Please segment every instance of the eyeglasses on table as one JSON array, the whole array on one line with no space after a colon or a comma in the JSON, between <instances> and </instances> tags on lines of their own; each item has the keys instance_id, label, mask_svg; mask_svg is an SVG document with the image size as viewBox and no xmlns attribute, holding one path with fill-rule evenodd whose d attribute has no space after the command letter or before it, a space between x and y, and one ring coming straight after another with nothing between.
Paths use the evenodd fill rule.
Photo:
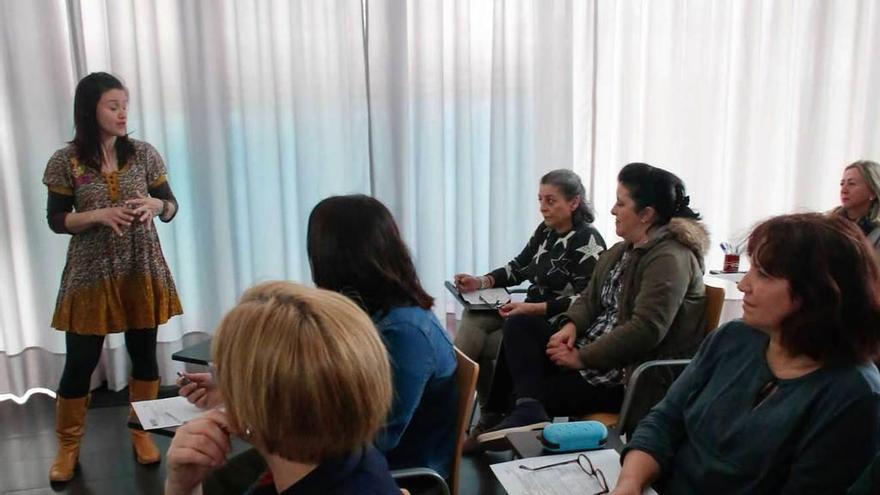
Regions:
<instances>
[{"instance_id":1,"label":"eyeglasses on table","mask_svg":"<svg viewBox=\"0 0 880 495\"><path fill-rule=\"evenodd\" d=\"M529 471L537 471L561 466L569 464L576 463L590 477L595 478L601 490L592 495L600 495L609 493L608 485L604 473L599 469L595 468L589 458L585 454L580 454L577 458L566 461L558 462L536 467L530 467L522 464L518 468Z\"/></svg>"},{"instance_id":2,"label":"eyeglasses on table","mask_svg":"<svg viewBox=\"0 0 880 495\"><path fill-rule=\"evenodd\" d=\"M498 309L504 306L507 303L503 303L499 300L497 300L493 302L486 300L482 295L478 295L480 301L481 301L493 309Z\"/></svg>"}]
</instances>

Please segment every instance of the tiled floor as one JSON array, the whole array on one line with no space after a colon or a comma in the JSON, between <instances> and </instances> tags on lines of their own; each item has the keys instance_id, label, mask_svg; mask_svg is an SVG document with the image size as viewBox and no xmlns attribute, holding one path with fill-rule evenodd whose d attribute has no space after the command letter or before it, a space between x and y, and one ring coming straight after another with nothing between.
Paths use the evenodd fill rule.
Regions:
<instances>
[{"instance_id":1,"label":"tiled floor","mask_svg":"<svg viewBox=\"0 0 880 495\"><path fill-rule=\"evenodd\" d=\"M55 487L48 483L48 470L54 456L56 445L54 434L54 401L45 395L33 395L25 405L18 405L11 401L0 402L0 494L44 494L63 493L92 495L129 494L161 494L165 472L164 462L156 466L145 467L136 463L128 438L126 423L128 408L124 406L93 408L88 412L86 433L81 452L78 477L66 485ZM502 453L464 459L462 465L462 479L460 495L493 495L506 493L498 485L489 468L490 463L510 460L510 454ZM170 439L156 436L156 442L163 452L167 449Z\"/></svg>"},{"instance_id":2,"label":"tiled floor","mask_svg":"<svg viewBox=\"0 0 880 495\"><path fill-rule=\"evenodd\" d=\"M15 494L75 493L80 494L109 494L114 493L161 494L164 475L164 465L146 467L136 464L128 438L126 425L127 407L109 407L90 409L87 419L87 430L81 450L79 475L65 486L51 487L48 480L48 470L54 456L56 445L54 434L54 400L44 395L35 395L23 406L10 401L0 403L0 494ZM160 438L157 442L161 450L167 449L169 439Z\"/></svg>"}]
</instances>

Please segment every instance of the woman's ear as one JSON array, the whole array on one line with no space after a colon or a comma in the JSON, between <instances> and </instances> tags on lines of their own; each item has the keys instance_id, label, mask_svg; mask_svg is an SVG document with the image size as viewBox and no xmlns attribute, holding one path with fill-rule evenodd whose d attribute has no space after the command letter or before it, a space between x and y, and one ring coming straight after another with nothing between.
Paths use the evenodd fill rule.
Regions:
<instances>
[{"instance_id":1,"label":"woman's ear","mask_svg":"<svg viewBox=\"0 0 880 495\"><path fill-rule=\"evenodd\" d=\"M641 210L638 214L640 218L642 224L653 225L656 219L656 211L652 206L647 206Z\"/></svg>"},{"instance_id":2,"label":"woman's ear","mask_svg":"<svg viewBox=\"0 0 880 495\"><path fill-rule=\"evenodd\" d=\"M570 201L569 206L570 206L570 210L572 213L576 211L579 207L581 203L581 198L578 194L578 196L576 196Z\"/></svg>"}]
</instances>

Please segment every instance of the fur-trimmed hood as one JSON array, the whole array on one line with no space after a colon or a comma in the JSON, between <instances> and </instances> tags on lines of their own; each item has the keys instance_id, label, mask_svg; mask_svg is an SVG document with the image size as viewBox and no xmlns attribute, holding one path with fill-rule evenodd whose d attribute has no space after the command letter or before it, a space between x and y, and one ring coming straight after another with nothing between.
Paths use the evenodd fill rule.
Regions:
<instances>
[{"instance_id":1,"label":"fur-trimmed hood","mask_svg":"<svg viewBox=\"0 0 880 495\"><path fill-rule=\"evenodd\" d=\"M699 258L703 258L708 252L710 244L710 238L708 230L704 224L698 220L676 217L671 220L667 226L668 231L671 237L680 243L692 250Z\"/></svg>"},{"instance_id":2,"label":"fur-trimmed hood","mask_svg":"<svg viewBox=\"0 0 880 495\"><path fill-rule=\"evenodd\" d=\"M709 232L703 223L697 220L687 218L677 217L672 219L669 223L653 233L647 243L639 247L638 249L650 250L657 244L667 239L673 240L684 246L693 252L700 264L701 268L705 269L705 263L704 258L708 251L710 244Z\"/></svg>"}]
</instances>

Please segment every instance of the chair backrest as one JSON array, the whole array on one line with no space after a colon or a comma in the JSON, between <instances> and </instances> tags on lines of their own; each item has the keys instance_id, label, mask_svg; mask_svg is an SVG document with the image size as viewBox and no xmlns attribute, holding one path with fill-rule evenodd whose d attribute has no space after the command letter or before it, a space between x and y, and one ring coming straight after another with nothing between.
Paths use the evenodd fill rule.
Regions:
<instances>
[{"instance_id":1,"label":"chair backrest","mask_svg":"<svg viewBox=\"0 0 880 495\"><path fill-rule=\"evenodd\" d=\"M673 369L682 368L688 364L691 359L673 359L669 360L657 360L644 362L632 373L627 384L624 400L616 424L618 431L622 433L633 429L642 418L636 416L632 409L632 402L635 395L640 376L649 369L663 367ZM726 289L705 285L706 294L705 317L707 333L718 327L725 297Z\"/></svg>"},{"instance_id":2,"label":"chair backrest","mask_svg":"<svg viewBox=\"0 0 880 495\"><path fill-rule=\"evenodd\" d=\"M706 330L707 333L718 327L725 298L725 289L706 285L705 287L706 293L706 304L705 308Z\"/></svg>"},{"instance_id":3,"label":"chair backrest","mask_svg":"<svg viewBox=\"0 0 880 495\"><path fill-rule=\"evenodd\" d=\"M453 495L458 493L460 462L467 429L471 421L472 407L475 399L475 395L479 365L468 357L457 348L455 348L457 363L456 379L459 391L458 402L458 414L456 431L457 437L454 459L449 479Z\"/></svg>"}]
</instances>

